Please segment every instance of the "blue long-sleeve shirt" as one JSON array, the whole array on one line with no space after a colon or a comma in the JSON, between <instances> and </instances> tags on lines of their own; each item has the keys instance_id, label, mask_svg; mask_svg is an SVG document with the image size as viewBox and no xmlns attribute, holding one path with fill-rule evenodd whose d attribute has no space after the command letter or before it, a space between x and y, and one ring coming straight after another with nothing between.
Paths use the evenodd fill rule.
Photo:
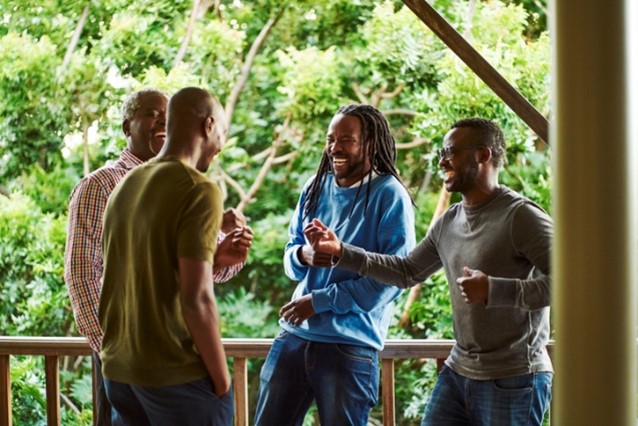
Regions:
<instances>
[{"instance_id":1,"label":"blue long-sleeve shirt","mask_svg":"<svg viewBox=\"0 0 638 426\"><path fill-rule=\"evenodd\" d=\"M336 185L332 174L326 177L314 216L303 219L303 209L310 181L306 185L301 195L289 227L289 240L285 248L284 261L285 272L288 277L299 282L292 297L292 301L311 292L314 315L297 327L280 320L282 328L299 337L314 342L353 344L367 346L382 350L391 315L391 302L400 295L402 290L346 270L335 268L316 268L304 265L299 260L297 253L299 248L306 243L302 230L315 216L332 229L342 241L361 247L373 252L406 256L415 245L414 214L410 197L403 185L390 175L382 175L362 184L354 209L350 214L359 187L342 188ZM371 185L367 209L365 205L367 185Z\"/></svg>"}]
</instances>

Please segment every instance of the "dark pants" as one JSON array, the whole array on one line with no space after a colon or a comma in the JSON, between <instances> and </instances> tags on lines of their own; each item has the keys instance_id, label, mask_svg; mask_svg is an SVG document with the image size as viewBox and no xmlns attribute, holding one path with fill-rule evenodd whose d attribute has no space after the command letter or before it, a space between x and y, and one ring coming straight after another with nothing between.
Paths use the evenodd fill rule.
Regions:
<instances>
[{"instance_id":1,"label":"dark pants","mask_svg":"<svg viewBox=\"0 0 638 426\"><path fill-rule=\"evenodd\" d=\"M96 399L94 402L95 406L94 413L95 418L93 423L98 426L111 426L111 406L106 394L102 374L102 365L98 353L93 352L92 359L93 357L93 364L95 379Z\"/></svg>"},{"instance_id":2,"label":"dark pants","mask_svg":"<svg viewBox=\"0 0 638 426\"><path fill-rule=\"evenodd\" d=\"M274 341L261 372L259 393L256 411L255 426L301 426L312 401L316 401L321 424L328 426L359 426L368 424L368 417L371 409L377 403L379 374L378 363L378 353L375 349L356 345L309 342L283 331Z\"/></svg>"},{"instance_id":3,"label":"dark pants","mask_svg":"<svg viewBox=\"0 0 638 426\"><path fill-rule=\"evenodd\" d=\"M422 426L524 426L541 425L551 399L552 373L533 373L491 380L473 380L460 375L445 366L440 373L425 411Z\"/></svg>"},{"instance_id":4,"label":"dark pants","mask_svg":"<svg viewBox=\"0 0 638 426\"><path fill-rule=\"evenodd\" d=\"M182 384L169 386L153 387L131 385L104 379L106 391L113 408L112 422L114 426L142 426L146 425L161 426L232 426L234 413L233 387L226 395L219 397L215 395L212 381L209 377Z\"/></svg>"}]
</instances>

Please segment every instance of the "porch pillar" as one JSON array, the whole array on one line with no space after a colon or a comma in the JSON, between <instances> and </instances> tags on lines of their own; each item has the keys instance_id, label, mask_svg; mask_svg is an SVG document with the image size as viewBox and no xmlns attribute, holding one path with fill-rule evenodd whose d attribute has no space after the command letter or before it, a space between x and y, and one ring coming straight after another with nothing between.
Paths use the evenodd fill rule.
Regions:
<instances>
[{"instance_id":1,"label":"porch pillar","mask_svg":"<svg viewBox=\"0 0 638 426\"><path fill-rule=\"evenodd\" d=\"M626 31L625 10L633 0L552 0L550 11L553 51L553 109L555 116L551 123L550 139L553 152L555 239L553 253L553 313L556 332L554 404L553 419L560 425L635 425L636 417L635 286L638 261L634 223L638 214L634 201L637 190L631 179L638 163L632 160L628 121L627 46L630 42Z\"/></svg>"}]
</instances>

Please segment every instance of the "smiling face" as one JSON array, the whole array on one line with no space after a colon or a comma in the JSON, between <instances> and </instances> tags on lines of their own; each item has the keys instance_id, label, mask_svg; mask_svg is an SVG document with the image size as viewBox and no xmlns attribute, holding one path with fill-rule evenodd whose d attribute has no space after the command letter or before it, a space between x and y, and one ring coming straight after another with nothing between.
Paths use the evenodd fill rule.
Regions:
<instances>
[{"instance_id":1,"label":"smiling face","mask_svg":"<svg viewBox=\"0 0 638 426\"><path fill-rule=\"evenodd\" d=\"M362 122L358 117L348 115L336 114L330 123L326 139L327 141L326 151L329 156L332 169L338 185L344 187L349 187L362 179L365 174L369 172L371 167L369 159L361 139Z\"/></svg>"},{"instance_id":2,"label":"smiling face","mask_svg":"<svg viewBox=\"0 0 638 426\"><path fill-rule=\"evenodd\" d=\"M476 186L479 174L479 163L477 151L485 148L478 145L473 141L472 132L473 128L461 127L459 128L454 128L447 133L444 139L444 150L449 154L439 158L439 166L442 171L445 187L448 192L455 192L466 193L474 189Z\"/></svg>"},{"instance_id":3,"label":"smiling face","mask_svg":"<svg viewBox=\"0 0 638 426\"><path fill-rule=\"evenodd\" d=\"M127 138L128 146L129 150L141 160L146 161L154 157L161 149L164 144L166 137L166 114L168 99L160 93L152 92L147 92L140 96L138 104L130 117L125 119L123 123L123 131Z\"/></svg>"}]
</instances>

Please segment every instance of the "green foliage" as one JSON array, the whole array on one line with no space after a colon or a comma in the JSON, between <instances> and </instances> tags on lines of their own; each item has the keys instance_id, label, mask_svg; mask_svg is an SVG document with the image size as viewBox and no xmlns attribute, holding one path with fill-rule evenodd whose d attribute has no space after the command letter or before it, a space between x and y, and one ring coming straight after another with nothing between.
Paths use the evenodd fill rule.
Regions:
<instances>
[{"instance_id":1,"label":"green foliage","mask_svg":"<svg viewBox=\"0 0 638 426\"><path fill-rule=\"evenodd\" d=\"M44 381L43 373L44 371L41 365L37 366L34 357L12 357L11 368L11 391L14 399L12 406L12 414L14 421L14 425L46 425L46 402L43 385Z\"/></svg>"},{"instance_id":2,"label":"green foliage","mask_svg":"<svg viewBox=\"0 0 638 426\"><path fill-rule=\"evenodd\" d=\"M255 293L249 293L242 287L238 287L224 292L218 303L220 317L223 318L222 329L222 334L226 336L241 337L273 337L277 332L278 328L276 323L267 324L267 319L272 314L273 308L265 301L255 300ZM234 286L229 283L227 287Z\"/></svg>"},{"instance_id":3,"label":"green foliage","mask_svg":"<svg viewBox=\"0 0 638 426\"><path fill-rule=\"evenodd\" d=\"M0 303L3 307L4 314L0 317L0 335L21 335L44 336L67 335L71 322L69 305L63 279L63 251L66 234L66 216L55 217L51 214L44 214L32 200L19 193L14 193L11 199L0 198L0 278L4 290L0 294Z\"/></svg>"},{"instance_id":4,"label":"green foliage","mask_svg":"<svg viewBox=\"0 0 638 426\"><path fill-rule=\"evenodd\" d=\"M77 169L57 163L51 171L46 171L36 164L24 172L9 185L10 190L21 193L37 203L37 207L41 209L43 213L51 213L55 215L65 214L67 208L68 200L72 190L80 177L77 173Z\"/></svg>"},{"instance_id":5,"label":"green foliage","mask_svg":"<svg viewBox=\"0 0 638 426\"><path fill-rule=\"evenodd\" d=\"M46 170L50 169L55 162L60 160L60 149L63 138L69 127L68 112L64 110L62 99L57 98L56 71L61 62L56 55L55 47L46 36L36 41L29 36L10 33L0 39L0 61L3 65L0 69L0 131L0 181L17 176L24 167L33 164L38 164Z\"/></svg>"}]
</instances>

